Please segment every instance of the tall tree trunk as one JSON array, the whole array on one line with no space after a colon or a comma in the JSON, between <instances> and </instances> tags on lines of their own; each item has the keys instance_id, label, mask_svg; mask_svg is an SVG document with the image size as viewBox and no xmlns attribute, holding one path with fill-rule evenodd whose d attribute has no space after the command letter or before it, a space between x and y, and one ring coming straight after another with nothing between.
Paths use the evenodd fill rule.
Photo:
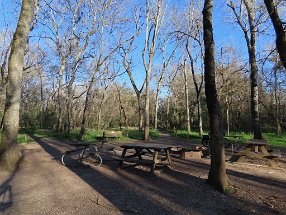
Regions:
<instances>
[{"instance_id":1,"label":"tall tree trunk","mask_svg":"<svg viewBox=\"0 0 286 215\"><path fill-rule=\"evenodd\" d=\"M148 70L146 72L146 87L145 104L145 109L144 126L144 140L147 141L149 140L149 132L150 126L149 128L150 118L150 76L151 68L149 65L150 69L148 67Z\"/></svg>"},{"instance_id":2,"label":"tall tree trunk","mask_svg":"<svg viewBox=\"0 0 286 215\"><path fill-rule=\"evenodd\" d=\"M97 67L92 75L92 77L89 83L88 88L86 94L85 102L84 106L84 110L83 110L81 126L80 133L80 139L82 139L85 132L87 123L88 111L89 102L91 98L92 94L92 87L94 83L95 79L95 76L99 69L98 65Z\"/></svg>"},{"instance_id":3,"label":"tall tree trunk","mask_svg":"<svg viewBox=\"0 0 286 215\"><path fill-rule=\"evenodd\" d=\"M197 98L197 102L198 114L198 119L199 131L199 135L202 136L203 134L203 130L202 115L201 100L201 98L200 93Z\"/></svg>"},{"instance_id":4,"label":"tall tree trunk","mask_svg":"<svg viewBox=\"0 0 286 215\"><path fill-rule=\"evenodd\" d=\"M202 73L200 78L201 80L199 84L198 83L196 77L194 65L194 60L191 53L189 49L189 42L188 40L186 44L186 48L191 64L191 69L193 81L194 82L196 95L197 101L196 100L198 107L197 105L198 111L198 121L199 133L201 137L203 134L203 129L201 107L201 100L200 102L201 96L201 91L203 84L203 66L202 69ZM202 46L200 42L201 52L201 59L204 59L203 55Z\"/></svg>"},{"instance_id":5,"label":"tall tree trunk","mask_svg":"<svg viewBox=\"0 0 286 215\"><path fill-rule=\"evenodd\" d=\"M191 129L190 128L190 118L189 101L189 92L188 85L187 74L187 70L186 59L184 62L184 67L183 71L184 77L184 82L185 98L185 103L186 119L186 125L188 133L189 133Z\"/></svg>"},{"instance_id":6,"label":"tall tree trunk","mask_svg":"<svg viewBox=\"0 0 286 215\"><path fill-rule=\"evenodd\" d=\"M17 162L21 156L20 151L17 146L17 139L19 124L19 114L22 79L24 60L25 47L26 47L30 30L30 24L32 20L34 12L34 0L23 0L20 14L16 30L14 34L11 46L11 50L9 58L8 67L8 79L6 95L6 99L3 122L3 126L0 149L0 167L4 169L11 170L15 168Z\"/></svg>"},{"instance_id":7,"label":"tall tree trunk","mask_svg":"<svg viewBox=\"0 0 286 215\"><path fill-rule=\"evenodd\" d=\"M227 128L227 135L230 135L230 127L229 112L229 98L228 97L230 96L226 95L225 99L226 105L226 114Z\"/></svg>"},{"instance_id":8,"label":"tall tree trunk","mask_svg":"<svg viewBox=\"0 0 286 215\"><path fill-rule=\"evenodd\" d=\"M137 94L136 92L137 97L138 111L138 124L139 122L138 127L139 131L142 131L143 129L143 114L141 104L141 92Z\"/></svg>"},{"instance_id":9,"label":"tall tree trunk","mask_svg":"<svg viewBox=\"0 0 286 215\"><path fill-rule=\"evenodd\" d=\"M264 2L266 6L271 19L276 33L276 46L282 63L285 69L286 69L286 33L281 20L278 14L277 10L274 5L273 0L264 0Z\"/></svg>"},{"instance_id":10,"label":"tall tree trunk","mask_svg":"<svg viewBox=\"0 0 286 215\"><path fill-rule=\"evenodd\" d=\"M251 110L253 125L254 139L262 139L261 128L260 124L259 107L259 101L258 82L258 68L256 63L255 46L253 46L249 48L249 55L251 72L250 76L251 80Z\"/></svg>"},{"instance_id":11,"label":"tall tree trunk","mask_svg":"<svg viewBox=\"0 0 286 215\"><path fill-rule=\"evenodd\" d=\"M254 135L255 140L256 139L262 139L260 120L259 111L259 105L258 80L258 69L256 61L256 35L257 27L254 20L255 18L254 12L251 4L256 2L254 2L250 3L249 0L242 0L241 5L243 1L247 11L249 28L250 35L249 36L248 30L245 25L245 24L241 18L240 14L238 14L236 10L233 2L231 0L228 5L233 11L237 19L237 21L243 32L247 44L249 57L250 70L251 92L251 107L250 105L251 111L252 123Z\"/></svg>"},{"instance_id":12,"label":"tall tree trunk","mask_svg":"<svg viewBox=\"0 0 286 215\"><path fill-rule=\"evenodd\" d=\"M259 111L259 101L258 80L258 69L256 61L256 27L254 23L254 19L255 17L253 9L250 4L248 0L244 0L244 4L245 4L248 15L248 20L250 28L250 38L247 43L248 47L249 59L250 68L251 90L251 109L253 125L254 139L262 139L260 120Z\"/></svg>"},{"instance_id":13,"label":"tall tree trunk","mask_svg":"<svg viewBox=\"0 0 286 215\"><path fill-rule=\"evenodd\" d=\"M61 63L61 65L59 71L58 88L58 93L57 98L58 96L57 107L57 117L56 132L62 132L63 125L62 114L62 85L63 71L65 67L66 59L64 59Z\"/></svg>"},{"instance_id":14,"label":"tall tree trunk","mask_svg":"<svg viewBox=\"0 0 286 215\"><path fill-rule=\"evenodd\" d=\"M166 117L166 128L168 132L169 129L169 120L170 106L170 99L168 96L167 100L167 104Z\"/></svg>"},{"instance_id":15,"label":"tall tree trunk","mask_svg":"<svg viewBox=\"0 0 286 215\"><path fill-rule=\"evenodd\" d=\"M157 12L155 16L153 22L155 22L153 23L149 30L149 19L152 22L150 15L150 12L151 8L150 8L148 0L146 0L146 32L144 50L143 48L142 54L143 62L146 74L146 87L145 104L144 131L144 140L147 141L149 140L150 120L150 75L152 68L153 58L155 54L155 50L158 33L160 28L162 11L162 0L158 0L157 3ZM147 50L148 58L148 63L145 57L146 52ZM151 44L149 40L149 39L151 38Z\"/></svg>"},{"instance_id":16,"label":"tall tree trunk","mask_svg":"<svg viewBox=\"0 0 286 215\"><path fill-rule=\"evenodd\" d=\"M102 95L100 103L98 107L98 111L97 124L97 130L101 130L101 123L102 109L105 96L105 92L103 92L103 95Z\"/></svg>"},{"instance_id":17,"label":"tall tree trunk","mask_svg":"<svg viewBox=\"0 0 286 215\"><path fill-rule=\"evenodd\" d=\"M203 26L204 32L205 54L205 91L209 115L210 125L210 131L211 153L211 165L208 178L208 183L216 189L223 193L228 186L228 179L226 174L225 159L224 149L223 142L223 128L221 112L216 89L215 71L214 48L214 42L213 35L212 22L213 0L205 0L203 12Z\"/></svg>"},{"instance_id":18,"label":"tall tree trunk","mask_svg":"<svg viewBox=\"0 0 286 215\"><path fill-rule=\"evenodd\" d=\"M156 92L155 105L155 109L154 124L154 129L157 129L158 125L158 109L159 103L158 105L159 101L159 94L160 90L158 86Z\"/></svg>"},{"instance_id":19,"label":"tall tree trunk","mask_svg":"<svg viewBox=\"0 0 286 215\"><path fill-rule=\"evenodd\" d=\"M275 113L276 121L277 131L277 135L279 138L281 133L280 112L280 102L278 96L278 83L277 70L275 70L274 73L274 82L275 80L274 87L274 91L275 103L276 115Z\"/></svg>"}]
</instances>

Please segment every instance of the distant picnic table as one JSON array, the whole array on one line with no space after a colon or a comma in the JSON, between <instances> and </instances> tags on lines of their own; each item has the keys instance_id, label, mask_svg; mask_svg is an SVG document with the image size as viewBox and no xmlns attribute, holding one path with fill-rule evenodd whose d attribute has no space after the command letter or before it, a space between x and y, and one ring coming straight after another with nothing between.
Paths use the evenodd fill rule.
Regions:
<instances>
[{"instance_id":1,"label":"distant picnic table","mask_svg":"<svg viewBox=\"0 0 286 215\"><path fill-rule=\"evenodd\" d=\"M271 167L274 168L279 168L276 162L275 163L275 159L280 157L281 156L279 151L275 150L271 150L269 149L270 147L268 143L264 140L254 139L246 142L244 150L243 150L240 152L235 153L231 159L233 161L240 163L244 162L246 158L253 158L262 159L266 159L268 160Z\"/></svg>"}]
</instances>

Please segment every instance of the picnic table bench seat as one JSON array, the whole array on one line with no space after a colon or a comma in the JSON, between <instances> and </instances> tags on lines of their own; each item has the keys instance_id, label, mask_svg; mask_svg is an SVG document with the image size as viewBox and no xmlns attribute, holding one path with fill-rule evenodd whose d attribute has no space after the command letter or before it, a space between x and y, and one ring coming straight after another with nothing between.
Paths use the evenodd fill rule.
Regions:
<instances>
[{"instance_id":1,"label":"picnic table bench seat","mask_svg":"<svg viewBox=\"0 0 286 215\"><path fill-rule=\"evenodd\" d=\"M199 158L203 157L204 153L203 151L206 150L205 147L199 146L191 146L193 147L185 146L173 146L171 152L172 154L179 155L180 158L184 159L195 158Z\"/></svg>"}]
</instances>

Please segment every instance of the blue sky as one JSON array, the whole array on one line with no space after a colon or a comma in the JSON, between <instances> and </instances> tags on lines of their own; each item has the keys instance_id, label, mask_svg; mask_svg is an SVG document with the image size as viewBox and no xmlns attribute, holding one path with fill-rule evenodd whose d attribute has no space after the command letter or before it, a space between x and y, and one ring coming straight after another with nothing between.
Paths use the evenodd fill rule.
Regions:
<instances>
[{"instance_id":1,"label":"blue sky","mask_svg":"<svg viewBox=\"0 0 286 215\"><path fill-rule=\"evenodd\" d=\"M241 31L235 26L227 22L229 15L229 10L227 6L226 7L227 1L225 0L215 0L215 3L213 19L214 36L215 38L216 50L220 50L221 47L230 46L235 47L240 56L247 60L247 49L246 45L245 40ZM1 11L5 11L5 13L1 13L0 18L0 31L3 31L5 28L5 24L8 24L9 30L14 31L16 24L19 11L19 4L16 3L19 1L13 0L8 2L7 0L0 0L0 7ZM144 73L142 65L137 67L138 72L135 76L137 83L141 83L144 78ZM265 44L269 43L274 38L269 36L262 40L258 40L258 53L262 47L263 48ZM142 43L145 39L143 38L138 41L141 45L138 44L138 58L142 63L141 57ZM179 0L175 1L170 0L171 4L179 5L184 0ZM123 81L130 82L126 75L123 79ZM161 62L155 60L153 64L157 64Z\"/></svg>"}]
</instances>

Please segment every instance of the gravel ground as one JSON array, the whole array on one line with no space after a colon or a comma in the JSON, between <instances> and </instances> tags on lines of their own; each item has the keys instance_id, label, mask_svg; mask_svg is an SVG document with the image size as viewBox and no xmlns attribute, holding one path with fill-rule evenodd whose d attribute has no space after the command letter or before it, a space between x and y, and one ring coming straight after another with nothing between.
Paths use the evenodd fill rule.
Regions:
<instances>
[{"instance_id":1,"label":"gravel ground","mask_svg":"<svg viewBox=\"0 0 286 215\"><path fill-rule=\"evenodd\" d=\"M154 175L150 175L148 167L139 166L135 168L117 169L117 163L108 152L103 152L103 164L100 168L87 164L69 168L59 163L61 153L69 148L67 142L51 139L37 139L35 143L21 146L24 156L17 169L13 174L0 172L0 214L17 214L21 215L46 214L158 214L265 214L286 214L286 169L285 152L282 151L283 158L278 161L279 169L273 169L269 167L262 161L253 161L249 160L247 164L226 163L228 176L232 187L227 195L215 191L205 183L208 174L210 159L208 158L186 160L174 158L174 164L171 168L165 167L159 168ZM185 144L183 140L165 136L155 141L167 144ZM226 156L228 160L232 152L227 150ZM120 149L119 142L116 148Z\"/></svg>"}]
</instances>

